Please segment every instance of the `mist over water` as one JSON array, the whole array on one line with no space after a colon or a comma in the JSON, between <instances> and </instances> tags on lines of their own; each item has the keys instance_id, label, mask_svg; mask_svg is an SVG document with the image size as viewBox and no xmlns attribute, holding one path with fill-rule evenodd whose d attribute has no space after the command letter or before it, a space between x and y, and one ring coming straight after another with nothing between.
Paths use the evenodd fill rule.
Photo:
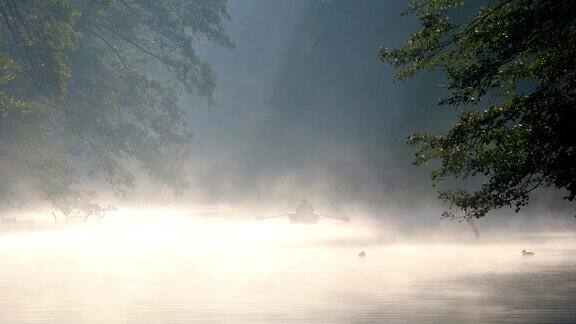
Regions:
<instances>
[{"instance_id":1,"label":"mist over water","mask_svg":"<svg viewBox=\"0 0 576 324\"><path fill-rule=\"evenodd\" d=\"M227 322L238 323L319 322L342 323L393 322L505 322L514 323L571 322L576 314L576 262L574 258L576 237L573 233L537 233L527 234L491 233L478 243L464 236L437 233L433 236L401 235L383 226L377 226L368 218L349 223L325 220L316 225L291 225L282 219L260 222L249 219L241 221L218 217L198 217L188 212L158 209L153 211L118 212L115 217L92 226L64 226L56 229L4 232L0 239L0 259L4 273L0 281L0 322L11 323L51 322L56 323L152 323ZM522 257L522 248L537 252L534 257ZM358 255L362 250L367 254L362 259Z\"/></svg>"}]
</instances>

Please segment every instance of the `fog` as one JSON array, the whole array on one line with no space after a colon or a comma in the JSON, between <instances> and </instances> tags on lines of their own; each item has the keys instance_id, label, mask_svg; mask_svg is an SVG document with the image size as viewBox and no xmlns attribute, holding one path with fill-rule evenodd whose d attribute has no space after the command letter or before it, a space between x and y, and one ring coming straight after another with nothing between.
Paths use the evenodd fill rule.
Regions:
<instances>
[{"instance_id":1,"label":"fog","mask_svg":"<svg viewBox=\"0 0 576 324\"><path fill-rule=\"evenodd\" d=\"M468 223L442 219L443 206L430 182L430 169L412 165L413 149L404 145L407 135L416 132L448 129L460 111L435 105L442 92L442 76L434 73L423 74L408 82L393 83L393 70L376 59L379 46L398 47L419 25L413 17L399 15L408 3L402 0L368 1L326 1L288 0L244 0L230 2L230 21L225 24L236 47L230 50L201 42L198 52L214 64L218 79L214 105L190 95L181 98L193 136L185 175L190 187L178 192L152 181L142 173L136 173L137 185L123 195L112 194L103 184L84 179L81 184L97 188L97 203L115 205L101 220L73 221L54 220L51 206L41 201L8 212L19 221L0 223L0 263L4 268L0 286L0 323L167 323L191 322L268 323L485 322L572 322L576 316L576 249L576 225L572 209L557 191L543 191L535 195L530 206L519 213L509 209L497 210L476 221L481 237L476 240ZM315 225L291 225L288 217L262 218L292 213L304 197L323 216L350 218L350 222L324 217ZM521 250L535 251L535 256L523 256Z\"/></svg>"},{"instance_id":2,"label":"fog","mask_svg":"<svg viewBox=\"0 0 576 324\"><path fill-rule=\"evenodd\" d=\"M362 214L403 225L409 230L414 227L445 226L447 222L439 218L444 206L436 198L436 189L432 187L429 174L433 167L422 168L412 165L413 150L404 143L410 133L447 129L460 111L434 105L442 93L442 75L424 74L409 82L394 83L391 68L377 60L376 54L380 46L397 47L419 26L415 18L399 14L406 6L406 1L361 1L357 3L337 2L325 7L321 1L252 1L231 2L230 9L232 18L227 27L236 46L233 50L207 46L201 47L200 52L214 63L219 76L213 108L195 98L184 98L184 104L190 107L189 122L194 135L191 160L188 167L191 186L182 196L174 196L170 190L147 184L145 179L124 203L150 204L161 195L164 202L171 201L178 205L212 204L259 213L290 211L305 197L319 209L331 214ZM510 209L496 210L481 227L519 226L528 229L553 226L574 229L573 210L559 192L541 192L534 197L531 205L518 215Z\"/></svg>"},{"instance_id":3,"label":"fog","mask_svg":"<svg viewBox=\"0 0 576 324\"><path fill-rule=\"evenodd\" d=\"M263 222L215 219L204 217L211 210L169 209L160 207L156 209L135 209L114 212L105 219L90 226L61 226L57 228L4 232L0 239L3 274L0 286L0 321L8 323L52 322L65 323L87 323L228 322L241 323L296 322L364 323L371 322L521 322L525 323L570 322L576 314L572 301L576 296L574 249L574 233L488 234L489 239L478 242L468 235L422 232L400 235L389 228L369 221L346 223L324 220L315 225L290 225L284 221ZM536 256L522 257L521 249L535 250Z\"/></svg>"},{"instance_id":4,"label":"fog","mask_svg":"<svg viewBox=\"0 0 576 324\"><path fill-rule=\"evenodd\" d=\"M394 224L406 231L457 226L439 217L446 206L437 200L436 188L431 187L430 172L433 167L417 167L412 164L413 149L405 145L406 137L414 132L447 130L461 111L454 108L440 107L435 104L442 93L442 74L425 72L409 82L393 82L393 71L388 65L378 61L376 54L381 46L398 47L420 26L414 17L400 15L407 5L406 1L287 1L246 0L230 2L230 20L224 24L236 48L225 48L204 42L197 44L199 54L214 64L218 79L213 106L195 96L181 96L180 101L187 111L187 120L194 137L189 149L191 153L183 178L190 185L179 192L149 180L145 172L134 168L136 185L120 195L114 194L106 183L82 178L78 186L96 190L98 203L104 206L111 203L119 209L136 208L215 206L224 210L242 211L242 215L254 213L251 218L292 211L303 198L310 200L313 206L327 214L368 218L387 224ZM575 229L572 206L562 199L563 193L550 190L535 194L530 205L518 215L510 209L497 210L478 222L483 231L504 226L528 231L551 228ZM52 222L51 205L33 196L26 204L27 213ZM24 173L17 182L25 199L30 190ZM219 213L225 217L237 217L232 213Z\"/></svg>"},{"instance_id":5,"label":"fog","mask_svg":"<svg viewBox=\"0 0 576 324\"><path fill-rule=\"evenodd\" d=\"M198 178L201 193L216 199L269 201L291 199L293 204L306 196L316 201L326 199L343 205L357 203L409 206L416 200L423 204L434 202L434 194L420 186L413 186L414 180L427 181L426 171L410 167L411 152L403 146L405 138L417 125L408 125L406 120L422 111L430 111L424 102L434 96L435 86L431 84L420 90L424 95L415 97L411 94L419 87L419 83L408 85L393 84L391 70L377 61L375 54L383 40L397 44L408 34L404 31L413 21L402 21L398 13L405 4L401 2L383 4L365 3L359 6L340 5L337 12L330 12L317 16L318 4L294 1L264 2L255 1L232 5L231 10L238 12L230 27L237 46L233 51L206 49L218 68L220 84L216 96L216 106L213 110L195 111L190 117L195 136L194 151L199 159L190 166ZM340 21L354 19L349 25L338 25ZM414 105L416 100L422 100L422 104Z\"/></svg>"}]
</instances>

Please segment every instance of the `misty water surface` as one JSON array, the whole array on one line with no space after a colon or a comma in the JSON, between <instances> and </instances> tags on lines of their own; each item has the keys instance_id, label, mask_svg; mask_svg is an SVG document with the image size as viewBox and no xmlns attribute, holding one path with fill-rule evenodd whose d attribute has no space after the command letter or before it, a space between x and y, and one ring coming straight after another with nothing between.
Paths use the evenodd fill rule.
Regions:
<instances>
[{"instance_id":1,"label":"misty water surface","mask_svg":"<svg viewBox=\"0 0 576 324\"><path fill-rule=\"evenodd\" d=\"M204 323L217 322L240 323L355 323L412 322L463 323L501 322L514 323L573 322L576 317L576 266L573 234L549 234L515 235L507 242L500 236L484 237L482 243L435 240L434 244L411 242L409 238L394 238L391 233L355 223L324 222L314 226L292 226L282 221L261 223L253 222L195 221L176 218L169 221L149 221L134 225L118 224L7 232L0 236L0 262L2 269L0 284L0 322L5 323ZM524 248L537 251L535 257L523 258L519 252ZM366 258L356 256L361 251L366 251Z\"/></svg>"}]
</instances>

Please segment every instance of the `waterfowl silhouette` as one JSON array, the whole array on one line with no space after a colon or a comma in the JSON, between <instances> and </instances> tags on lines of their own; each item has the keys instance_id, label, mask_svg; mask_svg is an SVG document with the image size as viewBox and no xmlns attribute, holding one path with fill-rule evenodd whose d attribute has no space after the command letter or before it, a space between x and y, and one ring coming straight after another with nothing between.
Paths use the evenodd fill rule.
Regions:
<instances>
[{"instance_id":1,"label":"waterfowl silhouette","mask_svg":"<svg viewBox=\"0 0 576 324\"><path fill-rule=\"evenodd\" d=\"M530 252L525 250L522 250L522 255L525 256L534 256L535 254L534 252Z\"/></svg>"}]
</instances>

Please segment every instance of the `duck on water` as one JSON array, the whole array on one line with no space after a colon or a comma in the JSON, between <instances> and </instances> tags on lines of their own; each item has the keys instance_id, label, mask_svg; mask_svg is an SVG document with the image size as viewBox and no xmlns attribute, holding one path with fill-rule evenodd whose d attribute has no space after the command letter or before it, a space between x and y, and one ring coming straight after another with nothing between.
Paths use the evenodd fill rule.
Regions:
<instances>
[{"instance_id":1,"label":"duck on water","mask_svg":"<svg viewBox=\"0 0 576 324\"><path fill-rule=\"evenodd\" d=\"M535 254L535 252L525 251L527 250L522 250L522 256L534 256Z\"/></svg>"}]
</instances>

